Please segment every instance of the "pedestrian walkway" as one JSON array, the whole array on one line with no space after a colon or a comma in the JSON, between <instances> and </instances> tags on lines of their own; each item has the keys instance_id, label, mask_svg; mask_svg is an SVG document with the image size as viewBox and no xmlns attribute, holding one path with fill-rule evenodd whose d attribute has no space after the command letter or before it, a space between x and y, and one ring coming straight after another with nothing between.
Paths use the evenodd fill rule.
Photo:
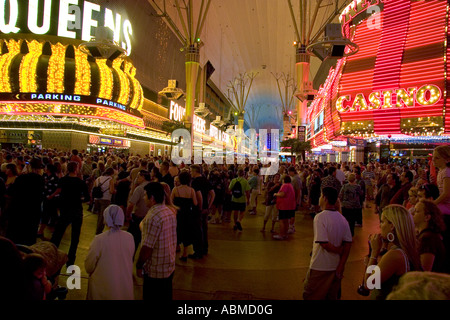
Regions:
<instances>
[{"instance_id":1,"label":"pedestrian walkway","mask_svg":"<svg viewBox=\"0 0 450 320\"><path fill-rule=\"evenodd\" d=\"M174 292L173 296L175 300L288 300L302 300L303 283L309 264L313 238L313 220L305 209L296 213L295 232L285 241L273 241L270 226L265 233L260 232L263 222L264 205L259 203L257 215L246 215L242 223L243 232L233 231L233 223L209 224L209 255L199 260L190 259L186 262L179 261L177 253L177 262L173 283ZM346 267L342 284L342 300L365 300L369 298L358 295L356 291L362 280L364 268L363 261L368 252L368 234L379 232L379 220L369 207L363 211L363 228L355 228L354 241ZM91 242L95 235L97 216L85 210L82 232L77 254L76 263L81 269L81 290L70 290L67 296L67 300L84 300L86 296L88 276L84 268L84 261ZM142 299L142 279L135 278L135 299ZM70 244L70 226L66 232L59 249L67 251ZM65 286L68 275L62 274L60 278L60 284Z\"/></svg>"}]
</instances>

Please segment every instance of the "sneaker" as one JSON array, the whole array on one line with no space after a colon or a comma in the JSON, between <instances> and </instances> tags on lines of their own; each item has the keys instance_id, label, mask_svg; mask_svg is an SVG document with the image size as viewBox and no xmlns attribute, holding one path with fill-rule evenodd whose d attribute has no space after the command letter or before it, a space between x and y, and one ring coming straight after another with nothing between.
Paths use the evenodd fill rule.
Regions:
<instances>
[{"instance_id":1,"label":"sneaker","mask_svg":"<svg viewBox=\"0 0 450 320\"><path fill-rule=\"evenodd\" d=\"M289 228L288 233L288 234L292 234L295 233L295 227L291 227L293 228Z\"/></svg>"},{"instance_id":2,"label":"sneaker","mask_svg":"<svg viewBox=\"0 0 450 320\"><path fill-rule=\"evenodd\" d=\"M236 226L238 230L242 231L243 230L240 222L236 222Z\"/></svg>"},{"instance_id":3,"label":"sneaker","mask_svg":"<svg viewBox=\"0 0 450 320\"><path fill-rule=\"evenodd\" d=\"M272 238L275 240L285 240L287 239L287 235L286 237L284 236L282 236L278 234L275 235L274 234Z\"/></svg>"}]
</instances>

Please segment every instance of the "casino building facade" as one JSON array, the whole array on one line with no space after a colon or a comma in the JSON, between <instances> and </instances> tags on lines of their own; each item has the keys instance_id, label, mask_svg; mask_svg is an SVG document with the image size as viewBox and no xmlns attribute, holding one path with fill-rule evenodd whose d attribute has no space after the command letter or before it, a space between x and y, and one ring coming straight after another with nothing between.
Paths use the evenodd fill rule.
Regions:
<instances>
[{"instance_id":1,"label":"casino building facade","mask_svg":"<svg viewBox=\"0 0 450 320\"><path fill-rule=\"evenodd\" d=\"M378 160L383 163L397 159L415 160L426 158L436 145L450 143L450 117L446 114L449 103L448 61L449 5L447 1L371 0L359 0L353 2L341 13L342 34L360 47L356 54L338 60L336 66L330 70L327 80L320 88L308 111L309 126L306 137L312 142L315 159L327 161L357 161Z\"/></svg>"},{"instance_id":2,"label":"casino building facade","mask_svg":"<svg viewBox=\"0 0 450 320\"><path fill-rule=\"evenodd\" d=\"M146 0L137 0L130 3L118 0L100 1L65 0L6 0L0 10L0 140L2 149L21 145L40 148L75 149L96 152L117 149L132 154L162 156L170 154L172 145L170 132L165 129L164 122L174 121L174 106L184 104L183 100L171 101L157 94L172 79L176 79L180 88L185 88L185 76L184 55L180 50L180 43L161 19L151 14L153 9ZM197 144L201 147L203 142L219 150L227 145L228 139L219 128L213 129L210 120L198 117L196 129ZM121 50L105 49L99 46L96 51L89 51L83 48L102 28L108 31L108 38L114 41L118 49L122 48L125 53L120 55ZM212 94L210 85L207 89Z\"/></svg>"}]
</instances>

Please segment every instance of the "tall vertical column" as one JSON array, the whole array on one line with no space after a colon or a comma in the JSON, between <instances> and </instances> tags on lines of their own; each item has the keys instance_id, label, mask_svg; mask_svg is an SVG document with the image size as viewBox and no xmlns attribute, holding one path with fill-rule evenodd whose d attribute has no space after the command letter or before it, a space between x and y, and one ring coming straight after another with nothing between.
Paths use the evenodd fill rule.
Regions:
<instances>
[{"instance_id":1,"label":"tall vertical column","mask_svg":"<svg viewBox=\"0 0 450 320\"><path fill-rule=\"evenodd\" d=\"M302 44L296 50L296 64L297 84L298 92L302 95L306 95L306 91L308 84L309 80L310 68L310 56L306 52L306 46ZM303 100L298 102L297 111L297 126L305 126L307 123L307 105L308 101L305 97Z\"/></svg>"},{"instance_id":2,"label":"tall vertical column","mask_svg":"<svg viewBox=\"0 0 450 320\"><path fill-rule=\"evenodd\" d=\"M194 137L194 132L193 125L195 105L196 88L198 75L199 71L199 48L193 45L192 45L187 48L185 67L186 67L186 106L185 124L191 135L191 150L193 155Z\"/></svg>"}]
</instances>

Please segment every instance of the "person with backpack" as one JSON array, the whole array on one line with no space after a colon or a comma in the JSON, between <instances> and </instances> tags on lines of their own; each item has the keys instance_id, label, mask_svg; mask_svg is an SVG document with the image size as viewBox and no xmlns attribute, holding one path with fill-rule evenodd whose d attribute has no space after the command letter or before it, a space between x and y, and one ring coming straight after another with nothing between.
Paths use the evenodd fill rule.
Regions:
<instances>
[{"instance_id":1,"label":"person with backpack","mask_svg":"<svg viewBox=\"0 0 450 320\"><path fill-rule=\"evenodd\" d=\"M92 190L92 198L94 198L94 213L98 214L97 226L96 231L96 235L102 234L104 227L103 211L111 204L112 196L114 194L115 186L115 182L113 177L114 173L114 169L110 167L105 171L103 175L99 177L95 180L93 189Z\"/></svg>"},{"instance_id":2,"label":"person with backpack","mask_svg":"<svg viewBox=\"0 0 450 320\"><path fill-rule=\"evenodd\" d=\"M246 206L248 203L249 195L250 191L250 187L247 181L244 177L245 173L243 169L238 169L238 177L234 179L230 182L229 188L232 194L232 207L234 220L235 224L233 228L234 230L238 230L242 231L242 227L241 223L243 219L246 210Z\"/></svg>"},{"instance_id":3,"label":"person with backpack","mask_svg":"<svg viewBox=\"0 0 450 320\"><path fill-rule=\"evenodd\" d=\"M348 177L348 183L343 186L339 194L339 198L342 204L342 213L344 217L345 217L349 224L352 237L354 236L354 232L355 222L359 214L359 211L362 209L360 200L363 194L363 191L360 186L356 181L356 175L352 172Z\"/></svg>"}]
</instances>

